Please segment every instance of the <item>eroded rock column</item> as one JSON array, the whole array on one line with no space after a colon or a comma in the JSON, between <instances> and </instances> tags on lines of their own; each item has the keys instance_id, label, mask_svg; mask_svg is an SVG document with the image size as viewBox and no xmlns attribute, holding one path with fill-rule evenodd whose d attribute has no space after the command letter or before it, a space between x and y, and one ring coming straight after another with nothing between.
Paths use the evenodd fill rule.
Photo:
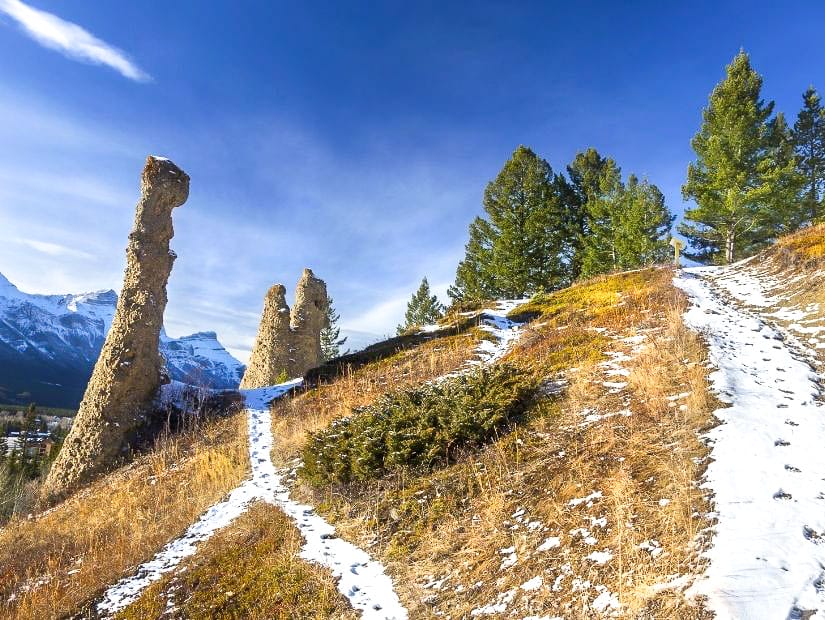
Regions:
<instances>
[{"instance_id":1,"label":"eroded rock column","mask_svg":"<svg viewBox=\"0 0 825 620\"><path fill-rule=\"evenodd\" d=\"M322 356L320 337L321 330L328 325L327 318L327 311L328 301L326 285L324 281L316 277L310 269L305 269L296 289L296 300L292 310L291 321L291 328L293 333L291 363L292 376L303 376L306 371L321 364Z\"/></svg>"},{"instance_id":2,"label":"eroded rock column","mask_svg":"<svg viewBox=\"0 0 825 620\"><path fill-rule=\"evenodd\" d=\"M160 331L167 302L166 287L175 256L168 246L173 235L172 210L186 202L189 190L189 176L168 159L149 156L141 176L141 196L137 205L134 226L129 236L125 277L113 321L71 430L45 482L42 496L47 500L59 499L113 465L129 450L129 443L135 432L148 421L154 399L160 387L163 362L158 349Z\"/></svg>"},{"instance_id":3,"label":"eroded rock column","mask_svg":"<svg viewBox=\"0 0 825 620\"><path fill-rule=\"evenodd\" d=\"M285 300L285 287L281 284L276 284L270 288L265 297L261 320L251 356L240 385L240 389L249 389L277 384L286 375L289 379L290 363L289 351L291 342L290 321L290 310Z\"/></svg>"}]
</instances>

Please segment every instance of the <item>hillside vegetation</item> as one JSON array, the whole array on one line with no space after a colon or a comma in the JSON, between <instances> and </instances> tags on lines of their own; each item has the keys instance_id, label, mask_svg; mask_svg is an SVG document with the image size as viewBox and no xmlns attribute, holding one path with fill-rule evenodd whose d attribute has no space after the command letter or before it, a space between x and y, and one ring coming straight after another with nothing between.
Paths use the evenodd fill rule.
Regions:
<instances>
[{"instance_id":1,"label":"hillside vegetation","mask_svg":"<svg viewBox=\"0 0 825 620\"><path fill-rule=\"evenodd\" d=\"M388 565L412 618L444 614L454 617L500 613L541 614L584 617L621 608L629 618L643 612L653 617L694 617L702 611L687 607L680 590L698 566L696 536L706 526L707 498L696 486L707 450L697 439L699 431L713 424L702 344L680 321L686 300L671 286L669 269L651 269L599 278L552 294L539 296L513 313L516 318L534 317L521 340L504 361L537 384L530 406L486 445L468 448L459 456L436 467L395 469L376 479L320 482L313 475L300 477L297 492L320 507L344 535L379 554ZM274 451L286 463L295 453L278 443ZM301 400L280 404L295 416Z\"/></svg>"}]
</instances>

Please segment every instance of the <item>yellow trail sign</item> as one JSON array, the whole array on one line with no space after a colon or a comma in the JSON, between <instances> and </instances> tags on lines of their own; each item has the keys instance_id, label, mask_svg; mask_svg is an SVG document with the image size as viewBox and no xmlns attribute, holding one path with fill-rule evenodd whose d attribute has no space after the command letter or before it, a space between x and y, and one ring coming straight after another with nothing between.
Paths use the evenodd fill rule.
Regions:
<instances>
[{"instance_id":1,"label":"yellow trail sign","mask_svg":"<svg viewBox=\"0 0 825 620\"><path fill-rule=\"evenodd\" d=\"M685 246L684 242L677 238L673 237L670 241L670 245L674 248L674 265L680 266L680 254L681 250L683 250Z\"/></svg>"}]
</instances>

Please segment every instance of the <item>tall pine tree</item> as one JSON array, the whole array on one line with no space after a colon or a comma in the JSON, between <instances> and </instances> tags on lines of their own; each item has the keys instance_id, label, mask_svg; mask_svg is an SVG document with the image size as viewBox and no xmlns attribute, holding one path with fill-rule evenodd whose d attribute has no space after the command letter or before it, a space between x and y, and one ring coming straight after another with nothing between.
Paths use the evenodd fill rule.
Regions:
<instances>
[{"instance_id":1,"label":"tall pine tree","mask_svg":"<svg viewBox=\"0 0 825 620\"><path fill-rule=\"evenodd\" d=\"M444 315L444 307L438 300L437 296L432 293L427 278L424 277L417 291L413 295L408 303L405 315L405 322L397 327L397 333L401 334L413 328L436 323Z\"/></svg>"},{"instance_id":2,"label":"tall pine tree","mask_svg":"<svg viewBox=\"0 0 825 620\"><path fill-rule=\"evenodd\" d=\"M820 96L811 85L803 95L803 107L800 111L792 131L793 146L798 157L798 169L804 180L803 198L806 217L811 221L820 220L823 214L822 202L825 185L825 111L822 107Z\"/></svg>"},{"instance_id":3,"label":"tall pine tree","mask_svg":"<svg viewBox=\"0 0 825 620\"><path fill-rule=\"evenodd\" d=\"M800 171L800 158L796 155L792 129L788 126L783 113L779 112L768 124L766 156L766 184L772 188L766 199L765 215L756 231L754 249L771 244L778 236L798 230L805 222L811 221L813 214L805 196L805 178Z\"/></svg>"},{"instance_id":4,"label":"tall pine tree","mask_svg":"<svg viewBox=\"0 0 825 620\"><path fill-rule=\"evenodd\" d=\"M622 201L623 187L621 181L621 171L612 159L606 159L590 187L584 209L587 231L581 246L581 275L587 277L619 268L619 262L617 252L618 219Z\"/></svg>"},{"instance_id":5,"label":"tall pine tree","mask_svg":"<svg viewBox=\"0 0 825 620\"><path fill-rule=\"evenodd\" d=\"M566 236L564 207L560 198L558 183L549 164L525 146L519 146L497 176L485 189L483 201L486 218L478 218L472 223L464 260L459 264L455 283L449 290L449 296L455 300L478 299L497 297L520 297L541 289L556 289L568 279L568 270L564 260Z\"/></svg>"},{"instance_id":6,"label":"tall pine tree","mask_svg":"<svg viewBox=\"0 0 825 620\"><path fill-rule=\"evenodd\" d=\"M794 174L794 161L783 168L772 154L770 119L774 103L765 103L761 98L762 79L752 67L746 53L742 50L726 68L726 77L715 87L703 112L703 123L691 143L698 158L689 165L687 182L682 187L683 198L695 200L697 206L686 210L684 223L678 229L690 242L694 252L687 254L693 258L719 263L729 263L758 249L765 239L766 234L773 234L774 228L771 223L775 218L771 212L784 177Z\"/></svg>"},{"instance_id":7,"label":"tall pine tree","mask_svg":"<svg viewBox=\"0 0 825 620\"><path fill-rule=\"evenodd\" d=\"M327 319L327 326L322 329L320 334L322 357L324 362L338 357L341 353L340 348L345 344L347 337L340 338L340 328L338 324L340 316L336 311L333 305L333 298L329 297L326 311Z\"/></svg>"},{"instance_id":8,"label":"tall pine tree","mask_svg":"<svg viewBox=\"0 0 825 620\"><path fill-rule=\"evenodd\" d=\"M448 292L449 297L454 300L480 300L494 298L496 294L493 277L491 272L492 258L492 241L496 233L490 223L480 217L476 217L469 227L469 240L465 247L465 257L458 265L455 283L449 287Z\"/></svg>"},{"instance_id":9,"label":"tall pine tree","mask_svg":"<svg viewBox=\"0 0 825 620\"><path fill-rule=\"evenodd\" d=\"M567 206L566 213L566 227L570 249L570 263L571 279L576 280L582 273L586 238L590 232L588 206L601 196L602 181L608 167L615 164L603 157L592 147L583 152L579 152L567 169L570 182L566 187L562 187L562 199Z\"/></svg>"}]
</instances>

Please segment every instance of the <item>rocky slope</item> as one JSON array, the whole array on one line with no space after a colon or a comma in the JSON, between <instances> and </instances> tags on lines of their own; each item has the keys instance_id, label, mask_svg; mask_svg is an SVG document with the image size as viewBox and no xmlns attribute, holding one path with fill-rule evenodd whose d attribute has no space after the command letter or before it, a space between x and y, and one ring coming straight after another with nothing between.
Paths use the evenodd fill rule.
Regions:
<instances>
[{"instance_id":1,"label":"rocky slope","mask_svg":"<svg viewBox=\"0 0 825 620\"><path fill-rule=\"evenodd\" d=\"M77 294L53 295L28 294L21 291L0 273L0 403L37 401L41 405L73 407L79 403L112 321L118 297L114 290ZM161 350L167 361L167 368L171 377L177 380L217 388L236 388L245 368L223 348L214 332L201 332L180 338L171 338L161 333Z\"/></svg>"}]
</instances>

